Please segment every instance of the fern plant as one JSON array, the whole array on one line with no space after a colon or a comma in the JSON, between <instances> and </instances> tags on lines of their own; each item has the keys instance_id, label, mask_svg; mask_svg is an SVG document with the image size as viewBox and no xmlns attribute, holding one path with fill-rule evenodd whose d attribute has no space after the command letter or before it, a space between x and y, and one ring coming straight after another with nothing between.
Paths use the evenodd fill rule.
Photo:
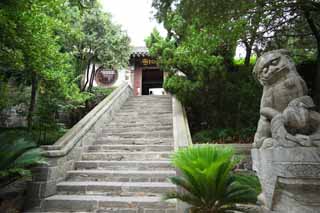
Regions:
<instances>
[{"instance_id":1,"label":"fern plant","mask_svg":"<svg viewBox=\"0 0 320 213\"><path fill-rule=\"evenodd\" d=\"M240 160L235 157L233 149L228 147L222 147L214 145L205 144L203 145L196 145L183 149L177 151L172 158L172 164L181 171L181 176L170 177L171 182L183 189L183 190L176 192L170 192L165 195L165 199L178 199L191 205L190 211L194 213L221 213L235 211L233 210L241 211L236 204L243 204L256 203L258 194L260 190L260 186L257 178L253 176L249 176L242 174L237 174L233 172L233 169Z\"/></svg>"},{"instance_id":2,"label":"fern plant","mask_svg":"<svg viewBox=\"0 0 320 213\"><path fill-rule=\"evenodd\" d=\"M41 155L41 151L37 147L35 143L28 141L24 139L19 139L14 142L10 142L6 140L1 141L0 148L0 187L3 187L13 182L22 177L30 177L31 175L30 167L37 164L46 163L44 159Z\"/></svg>"}]
</instances>

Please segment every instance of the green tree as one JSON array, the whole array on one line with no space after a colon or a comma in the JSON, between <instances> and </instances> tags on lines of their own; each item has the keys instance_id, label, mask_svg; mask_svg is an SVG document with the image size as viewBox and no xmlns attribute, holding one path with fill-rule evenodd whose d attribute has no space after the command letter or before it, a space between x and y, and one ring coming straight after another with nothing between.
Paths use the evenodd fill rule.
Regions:
<instances>
[{"instance_id":1,"label":"green tree","mask_svg":"<svg viewBox=\"0 0 320 213\"><path fill-rule=\"evenodd\" d=\"M146 41L148 47L151 55L157 58L161 68L169 73L164 85L167 90L176 95L183 103L187 109L191 124L191 128L193 132L203 129L210 128L240 128L255 126L258 113L259 94L260 90L257 85L251 77L249 70L240 70L234 66L233 61L236 46L238 40L241 36L242 21L233 21L222 23L219 25L201 25L201 22L195 19L191 23L186 24L187 21L180 15L179 11L171 11L166 21L166 25L169 30L169 34L167 38L163 38L155 30ZM235 32L240 32L225 34L227 29L231 29ZM251 97L244 101L243 96ZM236 116L236 122L233 120ZM238 70L240 72L232 72Z\"/></svg>"},{"instance_id":2,"label":"green tree","mask_svg":"<svg viewBox=\"0 0 320 213\"><path fill-rule=\"evenodd\" d=\"M34 127L34 117L38 124L54 124L57 110L79 106L89 97L86 93L80 93L82 79L84 75L84 68L96 63L107 68L116 68L124 65L129 56L129 40L126 34L122 32L120 26L113 25L110 14L103 13L100 6L96 1L70 0L36 0L32 1L24 0L0 1L0 78L3 83L14 79L19 85L31 86L28 117L28 128ZM89 85L91 90L93 80L96 70L93 70ZM6 93L5 84L1 84L1 92Z\"/></svg>"},{"instance_id":3,"label":"green tree","mask_svg":"<svg viewBox=\"0 0 320 213\"><path fill-rule=\"evenodd\" d=\"M73 72L70 63L71 58L69 54L60 52L61 48L57 41L58 39L56 35L55 30L61 26L61 21L51 14L59 14L64 6L65 1L61 0L54 1L6 1L1 3L0 16L2 21L11 25L1 25L0 30L2 35L1 44L1 56L0 60L2 69L8 72L20 75L26 85L30 84L32 88L30 98L28 118L28 125L31 129L34 114L36 107L36 102L39 89L46 90L45 82L55 81L57 89L63 84L70 75L69 72ZM12 60L8 61L6 51L13 54ZM72 91L68 90L63 93L70 95ZM42 88L38 88L41 83Z\"/></svg>"},{"instance_id":4,"label":"green tree","mask_svg":"<svg viewBox=\"0 0 320 213\"><path fill-rule=\"evenodd\" d=\"M252 49L259 55L261 51L269 50L271 48L289 48L295 54L304 55L308 57L313 56L317 61L318 67L314 82L314 90L313 94L317 104L320 104L320 14L320 2L317 0L285 0L281 1L267 0L242 1L230 0L222 1L214 0L154 0L153 5L156 9L156 17L166 25L173 10L178 10L185 21L190 25L195 17L202 23L202 26L217 25L231 21L242 21L243 25L241 37L238 41L244 44L247 53L245 61L248 65ZM238 32L228 29L225 33L233 34Z\"/></svg>"},{"instance_id":5,"label":"green tree","mask_svg":"<svg viewBox=\"0 0 320 213\"><path fill-rule=\"evenodd\" d=\"M92 90L94 78L97 71L102 68L117 69L125 66L128 62L130 54L130 41L126 33L122 30L120 26L113 24L111 15L101 10L101 6L99 4L95 4L92 8L85 10L83 15L80 20L80 23L76 23L80 28L82 35L77 41L75 48L75 55L78 59L78 64L82 77L83 84L81 90L84 91L85 89Z\"/></svg>"}]
</instances>

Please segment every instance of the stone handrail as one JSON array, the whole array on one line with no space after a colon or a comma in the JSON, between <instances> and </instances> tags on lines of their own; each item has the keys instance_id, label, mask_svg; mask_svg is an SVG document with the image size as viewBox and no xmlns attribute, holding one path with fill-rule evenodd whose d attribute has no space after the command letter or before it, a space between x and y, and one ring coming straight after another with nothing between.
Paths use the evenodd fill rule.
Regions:
<instances>
[{"instance_id":1,"label":"stone handrail","mask_svg":"<svg viewBox=\"0 0 320 213\"><path fill-rule=\"evenodd\" d=\"M174 96L172 96L173 121L173 129L174 143L174 147L175 151L189 146L192 145L192 140L189 128L187 116L185 110L182 105L180 101ZM180 201L177 201L177 205L176 212L179 213L184 213L189 206L187 204ZM177 191L182 191L182 189L178 187ZM179 175L181 171L177 170L177 174Z\"/></svg>"},{"instance_id":2,"label":"stone handrail","mask_svg":"<svg viewBox=\"0 0 320 213\"><path fill-rule=\"evenodd\" d=\"M93 109L72 128L53 145L51 146L42 146L43 154L47 159L47 164L40 165L32 169L33 177L27 188L28 198L26 208L37 210L41 209L42 204L45 198L55 194L57 184L62 181L67 177L67 171L74 170L74 163L80 160L82 153L87 151L87 149L96 139L102 131L101 131L112 119L114 115L129 97L133 95L133 89L126 83L116 89Z\"/></svg>"},{"instance_id":3,"label":"stone handrail","mask_svg":"<svg viewBox=\"0 0 320 213\"><path fill-rule=\"evenodd\" d=\"M64 135L53 145L49 146L42 146L43 151L43 155L47 157L54 157L63 156L70 152L71 150L80 140L94 125L101 116L113 107L116 99L126 90L131 89L126 82L116 89L93 109L75 125Z\"/></svg>"},{"instance_id":4,"label":"stone handrail","mask_svg":"<svg viewBox=\"0 0 320 213\"><path fill-rule=\"evenodd\" d=\"M192 140L189 128L188 121L185 110L180 102L174 95L172 99L173 111L173 124L174 146L175 150L192 145Z\"/></svg>"}]
</instances>

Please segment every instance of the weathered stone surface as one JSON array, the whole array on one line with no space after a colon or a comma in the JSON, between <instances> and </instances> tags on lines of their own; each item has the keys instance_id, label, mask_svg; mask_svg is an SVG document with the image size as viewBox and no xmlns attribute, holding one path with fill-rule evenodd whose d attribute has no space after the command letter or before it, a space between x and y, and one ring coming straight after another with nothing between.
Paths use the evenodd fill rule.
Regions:
<instances>
[{"instance_id":1,"label":"weathered stone surface","mask_svg":"<svg viewBox=\"0 0 320 213\"><path fill-rule=\"evenodd\" d=\"M171 145L125 145L127 146L119 145L93 145L88 147L88 152L105 151L105 152L122 151L132 151L130 152L139 151L172 151L174 147Z\"/></svg>"},{"instance_id":2,"label":"weathered stone surface","mask_svg":"<svg viewBox=\"0 0 320 213\"><path fill-rule=\"evenodd\" d=\"M35 207L42 209L41 203L43 199L56 193L56 184L65 179L68 171L74 169L74 162L79 161L82 156L82 152L95 141L96 141L96 131L106 126L104 123L109 123L114 115L128 98L128 97L132 95L132 91L130 87L126 85L123 85L116 90L94 109L52 146L43 146L44 154L48 159L48 164L40 166L34 169L33 176L33 180L28 188L28 199L26 208L29 209ZM110 116L105 117L106 113Z\"/></svg>"},{"instance_id":3,"label":"weathered stone surface","mask_svg":"<svg viewBox=\"0 0 320 213\"><path fill-rule=\"evenodd\" d=\"M132 169L133 170L169 170L173 169L173 168L170 163L170 161L118 161L103 161L97 160L99 161L95 161L89 160L91 161L80 161L76 162L75 167L77 170L90 169L96 169L117 170L128 170L128 168Z\"/></svg>"},{"instance_id":4,"label":"weathered stone surface","mask_svg":"<svg viewBox=\"0 0 320 213\"><path fill-rule=\"evenodd\" d=\"M38 171L45 174L46 178L42 178L35 186L32 194L40 193L43 183L48 183L48 177L53 177L52 172L56 176L56 189L46 191L55 191L54 195L44 199L41 212L95 212L140 213L155 212L171 213L176 212L176 202L169 203L161 201L162 193L176 190L175 186L168 182L168 177L177 175L169 161L171 153L174 149L173 138L173 130L171 96L151 97L130 97L125 104L112 120L104 114L96 123L65 156L50 158L54 159L48 169ZM46 151L56 154L66 145L57 145L53 147L46 147ZM41 195L37 197L45 197Z\"/></svg>"},{"instance_id":5,"label":"weathered stone surface","mask_svg":"<svg viewBox=\"0 0 320 213\"><path fill-rule=\"evenodd\" d=\"M105 182L89 181L77 182L65 181L67 182L62 182L58 184L58 190L60 194L79 194L92 195L92 194L96 195L117 196L160 196L164 193L168 191L174 191L175 187L173 184L164 182Z\"/></svg>"},{"instance_id":6,"label":"weathered stone surface","mask_svg":"<svg viewBox=\"0 0 320 213\"><path fill-rule=\"evenodd\" d=\"M120 161L125 160L167 160L170 158L171 152L147 152L140 151L136 152L93 152L83 153L82 158L84 160L116 160Z\"/></svg>"},{"instance_id":7,"label":"weathered stone surface","mask_svg":"<svg viewBox=\"0 0 320 213\"><path fill-rule=\"evenodd\" d=\"M167 181L167 178L175 175L175 171L140 171L130 170L124 171L118 170L120 171L106 170L76 170L72 171L68 171L68 180L73 181L98 181L96 180L103 181L115 181L138 182L143 181L148 182L160 182Z\"/></svg>"},{"instance_id":8,"label":"weathered stone surface","mask_svg":"<svg viewBox=\"0 0 320 213\"><path fill-rule=\"evenodd\" d=\"M294 213L303 212L319 212L320 208L319 189L320 191L320 163L319 159L320 155L320 148L305 148L299 147L290 149L284 148L256 149L252 149L253 164L254 170L256 170L262 185L263 193L260 198L261 202L267 206L264 208L281 213L290 212ZM295 155L298 159L293 159Z\"/></svg>"},{"instance_id":9,"label":"weathered stone surface","mask_svg":"<svg viewBox=\"0 0 320 213\"><path fill-rule=\"evenodd\" d=\"M263 91L260 108L260 119L254 141L254 147L260 148L267 139L271 137L270 121L279 113L282 113L291 101L296 98L301 97L307 94L307 88L304 81L297 72L296 68L292 60L288 55L288 52L284 50L274 50L276 51L267 52L258 59L253 72L257 79L263 86Z\"/></svg>"},{"instance_id":10,"label":"weathered stone surface","mask_svg":"<svg viewBox=\"0 0 320 213\"><path fill-rule=\"evenodd\" d=\"M28 108L26 104L20 104L9 108L3 109L5 110L0 111L0 127L10 128L23 127L27 127L27 114Z\"/></svg>"},{"instance_id":11,"label":"weathered stone surface","mask_svg":"<svg viewBox=\"0 0 320 213\"><path fill-rule=\"evenodd\" d=\"M254 144L255 149L252 149L253 168L258 174L262 187L262 194L258 197L262 206L261 212L292 213L313 213L320 212L320 201L319 197L320 183L320 114L313 110L315 106L312 100L309 96L305 96L307 90L304 82L297 73L293 63L286 53L282 50L268 52L258 60L255 69L255 73L258 79L264 87L264 91L261 102L260 118Z\"/></svg>"}]
</instances>

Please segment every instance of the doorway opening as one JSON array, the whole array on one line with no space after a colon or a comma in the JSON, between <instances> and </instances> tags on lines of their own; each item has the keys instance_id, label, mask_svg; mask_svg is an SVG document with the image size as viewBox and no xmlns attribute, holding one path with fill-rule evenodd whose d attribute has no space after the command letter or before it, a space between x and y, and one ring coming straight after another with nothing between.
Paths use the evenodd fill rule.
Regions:
<instances>
[{"instance_id":1,"label":"doorway opening","mask_svg":"<svg viewBox=\"0 0 320 213\"><path fill-rule=\"evenodd\" d=\"M152 89L158 89L163 88L163 71L162 71L158 69L144 69L142 72L142 95L150 95L148 94L152 93Z\"/></svg>"}]
</instances>

